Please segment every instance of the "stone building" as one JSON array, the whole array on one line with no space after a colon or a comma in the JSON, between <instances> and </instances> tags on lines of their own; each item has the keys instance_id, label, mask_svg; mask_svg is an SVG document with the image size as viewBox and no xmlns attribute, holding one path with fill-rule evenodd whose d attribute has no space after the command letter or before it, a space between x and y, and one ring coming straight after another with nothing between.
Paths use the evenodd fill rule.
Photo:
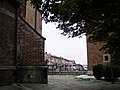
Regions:
<instances>
[{"instance_id":1,"label":"stone building","mask_svg":"<svg viewBox=\"0 0 120 90\"><path fill-rule=\"evenodd\" d=\"M44 43L45 39L42 35L42 24L41 17L38 17L41 15L39 10L33 9L31 7L28 0L26 3L26 0L20 0L20 2L19 2L16 0L0 0L0 39L1 37L0 42L0 85L2 85L11 84L16 82L23 83L47 83L47 69L44 65L43 67L44 61ZM29 19L32 18L34 19Z\"/></svg>"}]
</instances>

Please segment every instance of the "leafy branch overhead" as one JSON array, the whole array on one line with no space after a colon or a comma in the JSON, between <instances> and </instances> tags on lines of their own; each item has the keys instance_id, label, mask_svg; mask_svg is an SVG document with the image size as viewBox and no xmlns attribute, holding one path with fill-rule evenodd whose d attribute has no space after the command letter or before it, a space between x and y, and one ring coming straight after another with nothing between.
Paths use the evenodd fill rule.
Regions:
<instances>
[{"instance_id":1,"label":"leafy branch overhead","mask_svg":"<svg viewBox=\"0 0 120 90\"><path fill-rule=\"evenodd\" d=\"M84 34L88 34L89 36L89 41L94 42L104 42L106 43L103 47L105 50L111 54L116 57L120 57L120 41L119 43L120 35L120 0L31 0L32 4L36 7L41 10L43 18L46 23L51 22L57 22L58 24L58 28L61 30L63 30L63 34L66 35L68 35L70 37L77 37L81 36Z\"/></svg>"}]
</instances>

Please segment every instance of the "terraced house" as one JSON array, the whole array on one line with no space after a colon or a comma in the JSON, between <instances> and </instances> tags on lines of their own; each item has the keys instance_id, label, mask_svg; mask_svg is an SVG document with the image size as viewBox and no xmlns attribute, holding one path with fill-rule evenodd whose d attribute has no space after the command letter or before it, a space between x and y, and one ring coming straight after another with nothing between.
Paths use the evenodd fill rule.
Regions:
<instances>
[{"instance_id":1,"label":"terraced house","mask_svg":"<svg viewBox=\"0 0 120 90\"><path fill-rule=\"evenodd\" d=\"M42 35L42 24L41 15L39 10L35 9L30 5L30 1L28 0L0 0L0 85L2 85L11 84L16 82L25 83L47 83L47 69L44 65L44 43L45 39Z\"/></svg>"},{"instance_id":2,"label":"terraced house","mask_svg":"<svg viewBox=\"0 0 120 90\"><path fill-rule=\"evenodd\" d=\"M69 60L62 57L55 56L50 54L46 52L45 55L45 60L47 63L49 67L49 69L48 67L49 71L57 71L55 72L64 71L83 71L84 69L82 65L81 64L77 64L76 65L75 60Z\"/></svg>"}]
</instances>

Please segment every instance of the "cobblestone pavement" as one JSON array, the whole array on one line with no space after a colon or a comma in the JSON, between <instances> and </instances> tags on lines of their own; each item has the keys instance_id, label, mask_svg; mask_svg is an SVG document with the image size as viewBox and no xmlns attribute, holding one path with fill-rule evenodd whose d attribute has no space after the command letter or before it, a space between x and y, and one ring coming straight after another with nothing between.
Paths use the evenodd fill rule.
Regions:
<instances>
[{"instance_id":1,"label":"cobblestone pavement","mask_svg":"<svg viewBox=\"0 0 120 90\"><path fill-rule=\"evenodd\" d=\"M21 84L20 88L16 89L1 89L0 87L0 90L120 90L120 82L116 82L115 84L111 84L110 82L106 82L94 80L84 80L74 79L74 76L62 76L54 75L52 76L52 75L47 77L49 78L48 84L23 84L25 85ZM12 85L14 86L10 86L13 87L19 87L15 85Z\"/></svg>"},{"instance_id":2,"label":"cobblestone pavement","mask_svg":"<svg viewBox=\"0 0 120 90\"><path fill-rule=\"evenodd\" d=\"M95 80L88 80L90 81L74 79L74 76L57 76L53 75L55 76L49 76L49 84L47 85L38 86L40 85L35 85L27 86L33 89L34 90L120 90L120 83L116 82L115 84L112 84L108 82L99 81Z\"/></svg>"}]
</instances>

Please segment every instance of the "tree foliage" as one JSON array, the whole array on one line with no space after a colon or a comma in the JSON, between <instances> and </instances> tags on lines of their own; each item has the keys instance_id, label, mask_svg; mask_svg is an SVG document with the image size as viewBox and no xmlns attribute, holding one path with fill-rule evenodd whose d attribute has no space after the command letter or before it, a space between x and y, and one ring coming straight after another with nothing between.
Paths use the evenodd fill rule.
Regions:
<instances>
[{"instance_id":1,"label":"tree foliage","mask_svg":"<svg viewBox=\"0 0 120 90\"><path fill-rule=\"evenodd\" d=\"M63 35L67 35L70 37L79 37L85 34L89 35L89 41L92 42L101 42L105 43L102 49L104 49L109 53L115 58L120 58L120 41L119 43L120 35L120 0L31 0L34 6L36 6L41 10L43 18L46 23L49 22L57 22L58 24L58 28L61 30L63 30Z\"/></svg>"}]
</instances>

